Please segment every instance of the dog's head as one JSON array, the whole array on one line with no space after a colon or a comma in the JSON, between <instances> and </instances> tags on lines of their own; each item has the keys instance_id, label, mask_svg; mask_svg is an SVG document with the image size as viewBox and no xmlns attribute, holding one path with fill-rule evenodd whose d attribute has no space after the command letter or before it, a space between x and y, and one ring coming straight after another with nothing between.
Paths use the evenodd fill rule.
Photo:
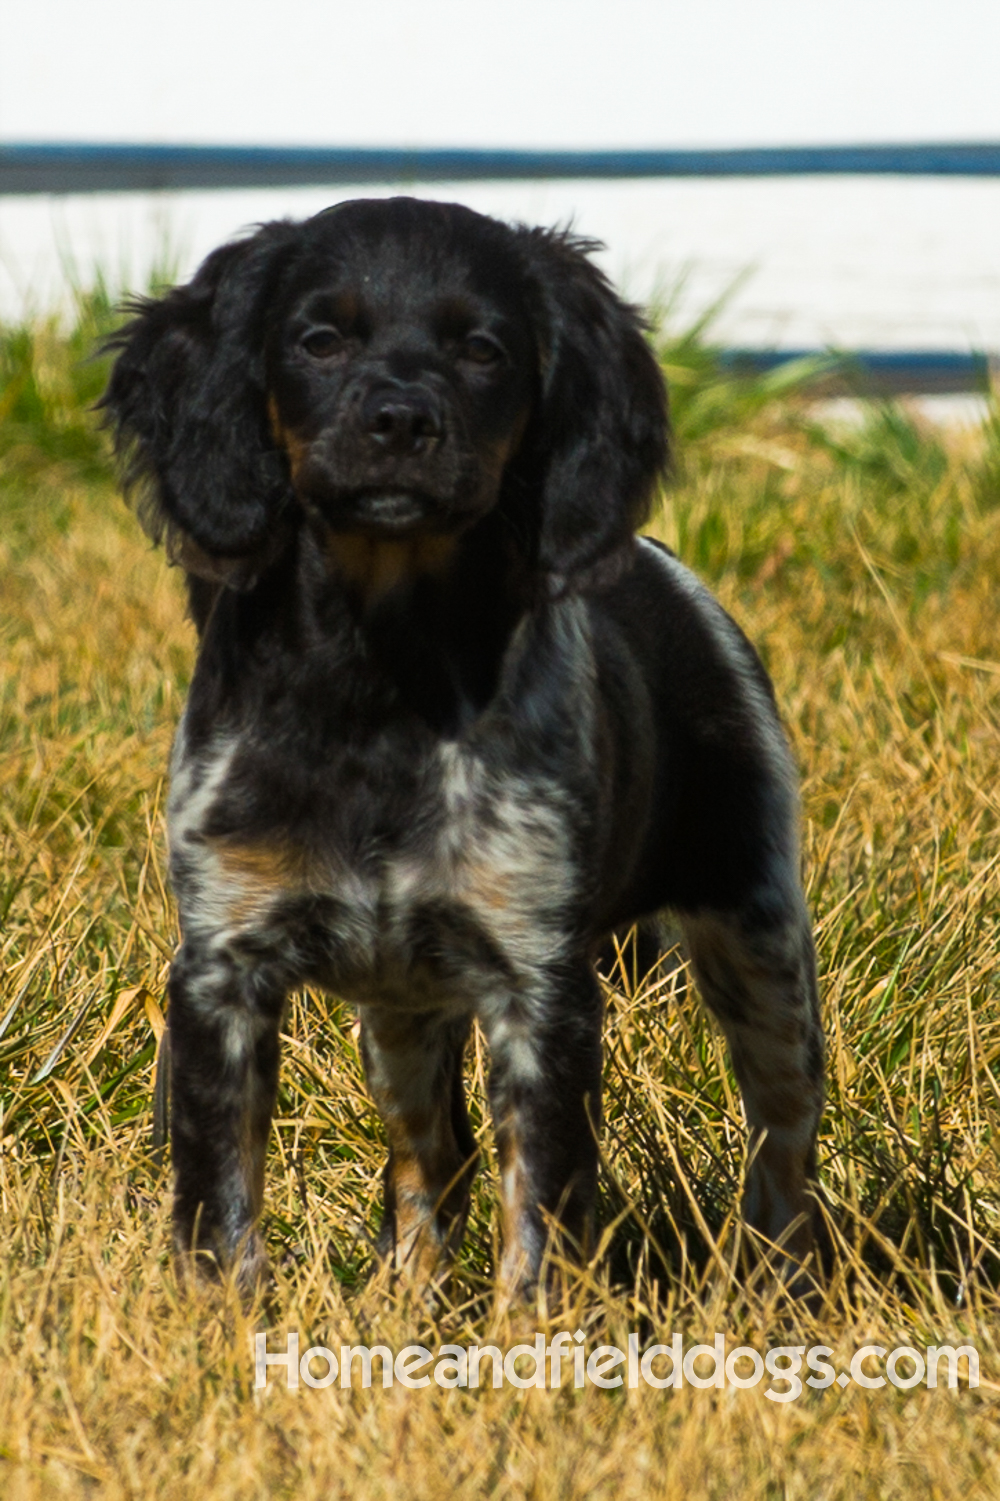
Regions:
<instances>
[{"instance_id":1,"label":"dog's head","mask_svg":"<svg viewBox=\"0 0 1000 1501\"><path fill-rule=\"evenodd\" d=\"M455 535L500 506L527 557L558 593L600 570L646 517L653 490L667 462L667 415L662 377L634 309L623 303L588 257L589 245L564 233L507 226L460 206L393 198L345 203L301 224L275 222L209 256L190 284L138 305L134 319L112 342L119 353L105 399L120 448L129 453L129 479L144 483L143 521L191 569L239 586L252 578L289 530L306 516L336 534L392 539Z\"/></svg>"}]
</instances>

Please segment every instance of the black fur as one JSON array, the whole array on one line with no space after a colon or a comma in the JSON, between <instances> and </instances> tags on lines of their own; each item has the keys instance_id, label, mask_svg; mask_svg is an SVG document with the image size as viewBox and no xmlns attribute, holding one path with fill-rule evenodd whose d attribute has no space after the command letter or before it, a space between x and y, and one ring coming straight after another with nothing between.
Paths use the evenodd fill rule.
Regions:
<instances>
[{"instance_id":1,"label":"black fur","mask_svg":"<svg viewBox=\"0 0 1000 1501\"><path fill-rule=\"evenodd\" d=\"M596 1173L602 1007L591 959L606 935L669 905L680 913L701 987L729 1036L757 1148L748 1183L747 1217L800 1267L810 1251L808 1184L822 1094L822 1049L812 945L798 882L794 780L767 678L747 640L677 561L634 533L646 520L669 456L665 386L637 313L616 296L580 241L564 233L506 226L457 206L401 199L343 204L302 224L276 223L212 254L190 284L134 309L105 399L146 526L186 568L201 650L174 758L170 860L184 937L170 980L176 1235L180 1249L210 1252L250 1282L265 1265L258 1231L263 1155L277 1080L279 1015L288 989L306 980L331 987L360 1005L365 1066L391 1140L381 1249L422 1276L434 1277L462 1234L474 1154L461 1092L461 1054L473 1016L484 1026L494 1055L491 1089L507 1216L503 1280L512 1289L538 1277L553 1218L578 1248L585 1244Z\"/></svg>"}]
</instances>

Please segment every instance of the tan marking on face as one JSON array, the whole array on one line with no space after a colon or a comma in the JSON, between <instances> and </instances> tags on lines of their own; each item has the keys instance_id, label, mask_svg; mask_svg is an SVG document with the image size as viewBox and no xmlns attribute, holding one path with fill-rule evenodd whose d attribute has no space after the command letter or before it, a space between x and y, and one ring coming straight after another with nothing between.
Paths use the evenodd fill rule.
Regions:
<instances>
[{"instance_id":1,"label":"tan marking on face","mask_svg":"<svg viewBox=\"0 0 1000 1501\"><path fill-rule=\"evenodd\" d=\"M414 581L419 576L444 574L458 545L455 535L418 536L396 540L380 539L357 534L330 531L326 540L326 556L329 569L357 591L368 604L375 603L401 584Z\"/></svg>"},{"instance_id":2,"label":"tan marking on face","mask_svg":"<svg viewBox=\"0 0 1000 1501\"><path fill-rule=\"evenodd\" d=\"M295 482L308 448L308 444L282 422L275 397L272 393L267 399L267 408L270 430L276 444L287 453L293 483Z\"/></svg>"},{"instance_id":3,"label":"tan marking on face","mask_svg":"<svg viewBox=\"0 0 1000 1501\"><path fill-rule=\"evenodd\" d=\"M357 591L367 605L375 604L394 589L419 577L443 575L453 560L458 540L455 534L417 536L401 539L381 539L357 533L329 531L325 541L326 558L331 571ZM519 447L528 423L530 408L524 407L510 429L491 445L484 458L484 488L492 493L491 505L496 500L505 468ZM280 440L289 453L293 482L306 445L295 446L295 435L282 428ZM272 403L272 424L279 419Z\"/></svg>"},{"instance_id":4,"label":"tan marking on face","mask_svg":"<svg viewBox=\"0 0 1000 1501\"><path fill-rule=\"evenodd\" d=\"M494 442L490 449L488 467L492 479L498 484L503 472L510 460L518 451L529 421L531 409L527 404L520 411L510 429Z\"/></svg>"},{"instance_id":5,"label":"tan marking on face","mask_svg":"<svg viewBox=\"0 0 1000 1501\"><path fill-rule=\"evenodd\" d=\"M272 392L267 399L267 411L271 433L276 443L284 446L284 431L279 412L276 398Z\"/></svg>"}]
</instances>

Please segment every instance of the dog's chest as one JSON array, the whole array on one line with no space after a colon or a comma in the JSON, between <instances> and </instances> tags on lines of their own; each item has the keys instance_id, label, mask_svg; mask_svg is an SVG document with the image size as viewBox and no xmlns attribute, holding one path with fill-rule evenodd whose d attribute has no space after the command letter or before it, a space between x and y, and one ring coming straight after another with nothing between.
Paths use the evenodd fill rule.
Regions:
<instances>
[{"instance_id":1,"label":"dog's chest","mask_svg":"<svg viewBox=\"0 0 1000 1501\"><path fill-rule=\"evenodd\" d=\"M287 962L290 980L312 979L353 999L416 1005L472 1002L482 991L523 978L556 959L567 932L567 913L579 899L571 806L564 790L538 770L500 770L462 743L440 742L424 752L398 787L357 773L349 790L341 779L315 780L308 816L280 822L263 834L250 833L254 820L218 833L218 810L233 800L234 781L257 779L244 747L221 743L195 761L187 757L180 733L169 810L172 873L185 941L270 954L278 967Z\"/></svg>"}]
</instances>

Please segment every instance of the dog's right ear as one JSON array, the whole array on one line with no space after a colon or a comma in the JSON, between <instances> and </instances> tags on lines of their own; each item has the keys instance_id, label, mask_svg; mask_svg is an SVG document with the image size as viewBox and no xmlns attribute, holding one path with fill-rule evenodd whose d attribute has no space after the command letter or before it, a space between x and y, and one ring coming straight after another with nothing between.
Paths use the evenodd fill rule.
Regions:
<instances>
[{"instance_id":1,"label":"dog's right ear","mask_svg":"<svg viewBox=\"0 0 1000 1501\"><path fill-rule=\"evenodd\" d=\"M265 384L265 314L267 296L281 270L293 226L279 223L263 226L252 238L222 247L207 258L191 282L157 299L142 299L131 306L136 316L105 345L118 355L101 405L110 415L117 453L124 459L126 488L138 487L140 520L156 542L165 537L170 555L194 573L232 582L243 562L264 551L282 511L293 501L286 460L269 433Z\"/></svg>"}]
</instances>

